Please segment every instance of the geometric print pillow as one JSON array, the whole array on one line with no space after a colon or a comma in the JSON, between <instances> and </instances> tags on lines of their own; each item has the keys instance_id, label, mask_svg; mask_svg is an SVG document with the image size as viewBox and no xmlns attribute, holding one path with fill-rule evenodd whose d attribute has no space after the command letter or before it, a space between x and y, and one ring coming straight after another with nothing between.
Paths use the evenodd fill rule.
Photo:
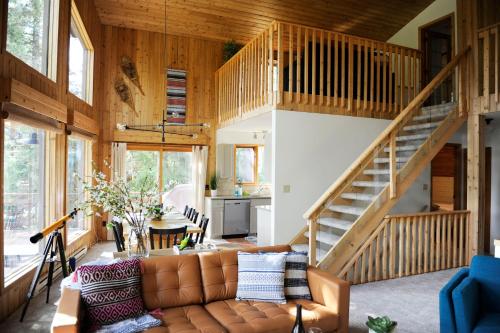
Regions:
<instances>
[{"instance_id":1,"label":"geometric print pillow","mask_svg":"<svg viewBox=\"0 0 500 333\"><path fill-rule=\"evenodd\" d=\"M143 314L144 310L144 305L141 296L141 268L139 259L131 259L108 265L101 266L93 265L82 266L78 268L80 280L82 285L81 294L82 299L90 318L92 326L97 326L109 324L120 321Z\"/></svg>"},{"instance_id":2,"label":"geometric print pillow","mask_svg":"<svg viewBox=\"0 0 500 333\"><path fill-rule=\"evenodd\" d=\"M286 256L286 268L284 284L285 290L285 295L287 299L305 299L312 300L308 284L307 275L308 259L307 252L288 252Z\"/></svg>"},{"instance_id":3,"label":"geometric print pillow","mask_svg":"<svg viewBox=\"0 0 500 333\"><path fill-rule=\"evenodd\" d=\"M285 266L286 258L285 253L250 253L238 252L238 282L236 300L248 300L264 302L282 303L286 303L284 291Z\"/></svg>"}]
</instances>

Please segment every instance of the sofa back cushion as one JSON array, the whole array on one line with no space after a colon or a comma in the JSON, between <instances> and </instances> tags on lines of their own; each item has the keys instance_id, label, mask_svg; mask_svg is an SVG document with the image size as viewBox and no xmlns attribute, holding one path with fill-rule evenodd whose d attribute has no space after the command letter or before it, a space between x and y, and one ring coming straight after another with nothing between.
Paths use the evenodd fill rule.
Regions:
<instances>
[{"instance_id":1,"label":"sofa back cushion","mask_svg":"<svg viewBox=\"0 0 500 333\"><path fill-rule=\"evenodd\" d=\"M238 279L238 250L225 251L206 253L200 253L199 255L203 288L204 295L206 303L223 300L232 299L236 298ZM245 248L245 252L255 253L260 251L267 252L286 252L291 250L290 245L281 245L279 246Z\"/></svg>"},{"instance_id":2,"label":"sofa back cushion","mask_svg":"<svg viewBox=\"0 0 500 333\"><path fill-rule=\"evenodd\" d=\"M484 311L500 313L500 259L500 258L496 258L487 256L474 256L471 263L470 270L470 277L478 281L479 285L480 301Z\"/></svg>"},{"instance_id":3,"label":"sofa back cushion","mask_svg":"<svg viewBox=\"0 0 500 333\"><path fill-rule=\"evenodd\" d=\"M199 261L197 255L181 255L177 256L163 256L150 258L143 260L143 266L142 289L145 307L149 310L199 304L203 304L203 294L201 281Z\"/></svg>"}]
</instances>

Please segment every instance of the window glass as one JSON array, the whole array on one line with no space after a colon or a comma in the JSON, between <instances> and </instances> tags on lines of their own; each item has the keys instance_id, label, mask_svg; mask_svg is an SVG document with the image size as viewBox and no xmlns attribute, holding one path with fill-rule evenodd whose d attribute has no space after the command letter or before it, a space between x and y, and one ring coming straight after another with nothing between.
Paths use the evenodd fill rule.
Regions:
<instances>
[{"instance_id":1,"label":"window glass","mask_svg":"<svg viewBox=\"0 0 500 333\"><path fill-rule=\"evenodd\" d=\"M264 169L264 146L259 146L258 149L258 179L261 184L266 182L265 174Z\"/></svg>"},{"instance_id":2,"label":"window glass","mask_svg":"<svg viewBox=\"0 0 500 333\"><path fill-rule=\"evenodd\" d=\"M6 47L7 51L40 72L55 80L55 75L49 72L49 67L53 61L49 58L57 56L57 38L52 37L57 35L57 26L53 22L57 22L58 8L58 1L50 0L8 0L8 7L7 30L7 40Z\"/></svg>"},{"instance_id":3,"label":"window glass","mask_svg":"<svg viewBox=\"0 0 500 333\"><path fill-rule=\"evenodd\" d=\"M83 100L91 104L92 75L93 67L93 49L84 26L79 16L78 11L74 8L71 19L70 32L69 57L69 91Z\"/></svg>"},{"instance_id":4,"label":"window glass","mask_svg":"<svg viewBox=\"0 0 500 333\"><path fill-rule=\"evenodd\" d=\"M91 157L91 147L90 142L80 138L70 137L68 139L67 179L67 190L66 207L68 212L77 207L84 194L81 179L85 180L86 177L90 175ZM68 242L74 239L79 235L88 229L88 223L89 217L82 213L79 213L75 218L67 224L67 238Z\"/></svg>"},{"instance_id":5,"label":"window glass","mask_svg":"<svg viewBox=\"0 0 500 333\"><path fill-rule=\"evenodd\" d=\"M11 121L5 121L4 146L4 275L7 279L34 260L42 251L43 241L33 245L28 238L44 227L44 206L45 200L44 189L45 131Z\"/></svg>"},{"instance_id":6,"label":"window glass","mask_svg":"<svg viewBox=\"0 0 500 333\"><path fill-rule=\"evenodd\" d=\"M173 189L179 185L186 185L192 183L192 171L191 167L192 159L192 152L165 151L163 154L163 191L169 191Z\"/></svg>"},{"instance_id":7,"label":"window glass","mask_svg":"<svg viewBox=\"0 0 500 333\"><path fill-rule=\"evenodd\" d=\"M159 179L159 151L151 151L129 150L127 153L126 167L127 171L127 178L130 182L132 191L137 192L140 190L140 185L146 177L151 177L149 178L158 181Z\"/></svg>"},{"instance_id":8,"label":"window glass","mask_svg":"<svg viewBox=\"0 0 500 333\"><path fill-rule=\"evenodd\" d=\"M253 147L236 147L235 161L236 171L236 182L247 183L255 183L255 175L256 149Z\"/></svg>"}]
</instances>

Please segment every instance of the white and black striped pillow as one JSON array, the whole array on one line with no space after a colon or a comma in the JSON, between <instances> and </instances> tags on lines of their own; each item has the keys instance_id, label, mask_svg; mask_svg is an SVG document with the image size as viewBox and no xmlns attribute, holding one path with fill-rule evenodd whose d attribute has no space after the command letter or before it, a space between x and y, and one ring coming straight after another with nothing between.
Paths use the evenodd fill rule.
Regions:
<instances>
[{"instance_id":1,"label":"white and black striped pillow","mask_svg":"<svg viewBox=\"0 0 500 333\"><path fill-rule=\"evenodd\" d=\"M307 275L308 259L307 252L288 252L286 256L286 267L284 284L285 290L285 295L287 299L305 299L312 300L308 284Z\"/></svg>"}]
</instances>

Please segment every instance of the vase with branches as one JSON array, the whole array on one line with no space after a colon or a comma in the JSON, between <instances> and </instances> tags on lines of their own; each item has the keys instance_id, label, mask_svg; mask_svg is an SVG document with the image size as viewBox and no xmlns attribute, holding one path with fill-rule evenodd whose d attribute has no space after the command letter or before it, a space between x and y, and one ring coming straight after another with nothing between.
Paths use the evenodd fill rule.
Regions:
<instances>
[{"instance_id":1,"label":"vase with branches","mask_svg":"<svg viewBox=\"0 0 500 333\"><path fill-rule=\"evenodd\" d=\"M149 256L149 243L147 237L146 223L147 218L154 217L156 213L156 208L160 201L157 185L151 177L146 176L139 180L134 182L134 188L132 188L132 184L128 179L120 178L112 180L108 180L105 174L94 170L92 175L86 179L81 179L85 196L79 208L85 211L94 211L99 209L103 212L110 214L114 218L126 222L129 226L129 231L128 253L129 257L145 257Z\"/></svg>"}]
</instances>

